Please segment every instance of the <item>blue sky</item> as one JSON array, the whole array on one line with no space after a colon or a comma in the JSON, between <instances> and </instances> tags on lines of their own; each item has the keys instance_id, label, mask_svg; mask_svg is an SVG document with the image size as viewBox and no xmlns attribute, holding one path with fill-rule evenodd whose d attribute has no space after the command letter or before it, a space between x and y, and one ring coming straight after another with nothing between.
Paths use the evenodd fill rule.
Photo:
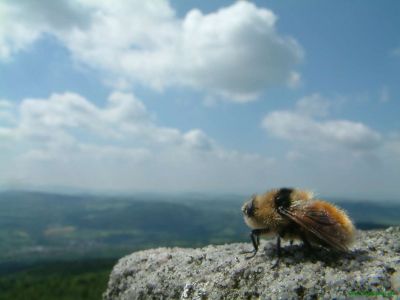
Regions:
<instances>
[{"instance_id":1,"label":"blue sky","mask_svg":"<svg viewBox=\"0 0 400 300\"><path fill-rule=\"evenodd\" d=\"M318 194L354 198L400 200L400 103L400 36L399 1L256 1L252 2L210 1L107 1L77 0L52 2L48 0L39 2L23 1L1 1L0 11L3 21L0 30L0 160L3 170L0 176L0 186L4 188L34 188L124 192L147 191L168 192L185 191L254 193L278 186L294 186L312 189Z\"/></svg>"}]
</instances>

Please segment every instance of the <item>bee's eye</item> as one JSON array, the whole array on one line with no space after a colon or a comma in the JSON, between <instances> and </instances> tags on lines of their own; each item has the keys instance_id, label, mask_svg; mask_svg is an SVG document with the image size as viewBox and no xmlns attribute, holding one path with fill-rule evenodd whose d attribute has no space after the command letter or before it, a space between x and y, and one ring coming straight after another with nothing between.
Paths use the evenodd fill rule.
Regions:
<instances>
[{"instance_id":1,"label":"bee's eye","mask_svg":"<svg viewBox=\"0 0 400 300\"><path fill-rule=\"evenodd\" d=\"M254 213L256 208L254 204L254 197L247 207L247 214L249 217L254 216Z\"/></svg>"}]
</instances>

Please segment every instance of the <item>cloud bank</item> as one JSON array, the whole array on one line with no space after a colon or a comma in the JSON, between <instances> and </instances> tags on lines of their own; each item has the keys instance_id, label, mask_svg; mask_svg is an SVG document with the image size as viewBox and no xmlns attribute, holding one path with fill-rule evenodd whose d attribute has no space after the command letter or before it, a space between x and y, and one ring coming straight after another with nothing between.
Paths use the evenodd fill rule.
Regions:
<instances>
[{"instance_id":1,"label":"cloud bank","mask_svg":"<svg viewBox=\"0 0 400 300\"><path fill-rule=\"evenodd\" d=\"M327 194L370 199L374 198L384 201L397 195L400 164L398 159L399 139L398 135L390 136L384 135L361 122L332 118L330 111L333 101L323 97L319 94L314 94L298 100L292 109L272 111L266 114L262 120L261 125L270 140L281 143L283 152L279 161L280 169L286 176L287 181L292 181L302 186L318 187L318 190Z\"/></svg>"},{"instance_id":2,"label":"cloud bank","mask_svg":"<svg viewBox=\"0 0 400 300\"><path fill-rule=\"evenodd\" d=\"M222 147L199 128L183 132L174 128L159 126L142 102L131 93L113 92L104 107L97 106L87 99L75 93L68 92L61 94L54 94L46 99L25 99L15 107L9 102L1 101L0 112L9 114L14 122L0 122L0 142L2 170L0 181L6 185L39 186L53 186L115 191L179 191L186 190L221 191L233 188L239 190L259 184L273 160L254 154L239 153ZM252 182L254 174L259 174L260 179Z\"/></svg>"},{"instance_id":3,"label":"cloud bank","mask_svg":"<svg viewBox=\"0 0 400 300\"><path fill-rule=\"evenodd\" d=\"M0 3L0 14L5 16L0 29L0 59L9 59L18 52L28 48L31 44L47 34L55 37L68 49L75 60L93 69L102 71L105 80L115 87L122 88L138 84L158 90L173 86L189 87L236 102L244 102L256 99L259 94L272 86L295 86L300 80L300 75L294 67L304 58L302 49L295 39L279 34L276 28L277 17L271 10L260 8L249 2L240 1L212 13L205 14L196 9L189 11L183 18L179 18L166 0L148 1L131 0L127 1L87 0L57 1L57 5L52 1L5 1Z\"/></svg>"},{"instance_id":4,"label":"cloud bank","mask_svg":"<svg viewBox=\"0 0 400 300\"><path fill-rule=\"evenodd\" d=\"M341 149L353 152L360 152L373 151L380 147L382 140L381 134L361 123L345 120L329 120L319 119L328 115L329 107L329 102L317 94L300 99L297 103L295 109L291 110L275 111L270 113L265 116L262 122L262 126L272 136L316 149L327 150L336 150Z\"/></svg>"},{"instance_id":5,"label":"cloud bank","mask_svg":"<svg viewBox=\"0 0 400 300\"><path fill-rule=\"evenodd\" d=\"M93 99L87 99L76 93L66 92L39 99L25 98L18 105L2 99L0 103L0 114L9 116L0 120L0 163L2 167L0 182L3 187L56 187L102 191L146 191L161 192L172 191L237 192L249 194L278 186L293 186L317 189L329 195L365 196L378 199L395 195L398 189L400 141L399 135L385 136L362 123L330 118L331 101L317 94L300 99L292 109L267 112L261 123L269 139L277 139L283 152L269 153L269 145L257 153L239 152L222 146L205 132L195 127L186 131L157 124L157 119L133 93L112 92L103 106L93 104Z\"/></svg>"}]
</instances>

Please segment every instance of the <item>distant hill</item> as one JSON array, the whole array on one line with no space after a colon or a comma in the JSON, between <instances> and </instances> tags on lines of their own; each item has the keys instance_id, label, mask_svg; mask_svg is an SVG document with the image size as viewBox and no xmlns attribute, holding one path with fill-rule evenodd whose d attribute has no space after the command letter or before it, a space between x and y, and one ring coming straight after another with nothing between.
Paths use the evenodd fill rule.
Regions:
<instances>
[{"instance_id":1,"label":"distant hill","mask_svg":"<svg viewBox=\"0 0 400 300\"><path fill-rule=\"evenodd\" d=\"M9 191L0 193L0 263L29 262L48 260L67 260L81 258L107 258L118 257L136 250L164 246L175 246L194 247L209 244L219 244L231 242L247 241L249 229L244 224L240 209L244 197L236 195L221 195L215 196L195 194L165 195L144 194L128 196L63 195L46 193ZM338 205L347 210L359 229L383 228L392 225L400 225L400 204L378 204L370 202L342 202Z\"/></svg>"},{"instance_id":2,"label":"distant hill","mask_svg":"<svg viewBox=\"0 0 400 300\"><path fill-rule=\"evenodd\" d=\"M249 230L243 222L240 209L245 197L238 195L223 195L183 194L171 195L141 194L130 196L64 195L48 193L9 191L0 193L0 291L0 299L99 299L105 289L109 274L117 259L136 250L167 246L197 247L209 244L219 244L235 242L249 242L248 237ZM400 223L400 204L380 204L368 202L343 202L333 201L348 211L358 227L365 229L386 227Z\"/></svg>"}]
</instances>

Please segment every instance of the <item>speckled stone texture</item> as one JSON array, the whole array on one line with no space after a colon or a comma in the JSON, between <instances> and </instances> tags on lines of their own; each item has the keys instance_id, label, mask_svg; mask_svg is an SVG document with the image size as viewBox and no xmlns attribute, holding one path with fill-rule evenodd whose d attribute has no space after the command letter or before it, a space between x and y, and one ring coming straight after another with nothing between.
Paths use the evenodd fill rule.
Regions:
<instances>
[{"instance_id":1,"label":"speckled stone texture","mask_svg":"<svg viewBox=\"0 0 400 300\"><path fill-rule=\"evenodd\" d=\"M103 299L239 299L344 299L389 298L400 299L400 227L392 227L385 230L375 231L359 231L350 253L346 254L333 253L321 248L308 252L299 244L291 245L284 243L281 262L278 268L271 269L276 259L275 241L262 241L263 246L254 258L248 259L241 252L252 248L251 244L240 243L216 246L212 245L200 249L160 248L137 252L120 259L110 275L107 291L103 295Z\"/></svg>"}]
</instances>

